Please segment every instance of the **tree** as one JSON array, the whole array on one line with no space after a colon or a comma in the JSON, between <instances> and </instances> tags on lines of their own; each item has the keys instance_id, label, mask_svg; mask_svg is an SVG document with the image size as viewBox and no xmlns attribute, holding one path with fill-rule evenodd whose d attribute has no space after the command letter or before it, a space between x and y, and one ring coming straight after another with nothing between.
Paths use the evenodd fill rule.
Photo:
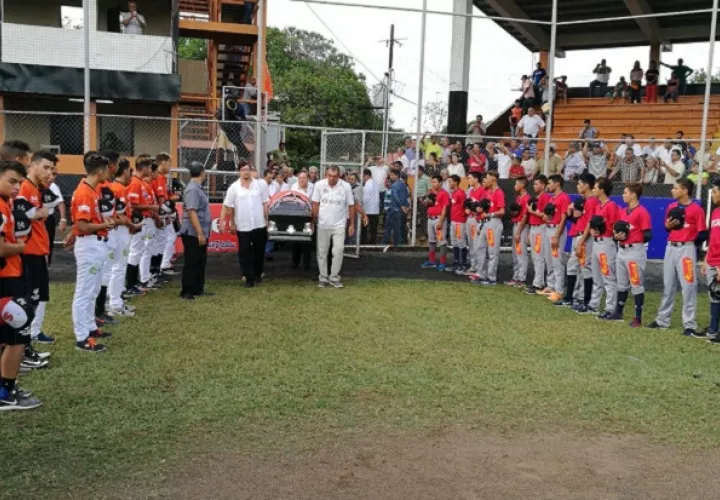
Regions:
<instances>
[{"instance_id":1,"label":"tree","mask_svg":"<svg viewBox=\"0 0 720 500\"><path fill-rule=\"evenodd\" d=\"M697 70L689 77L688 82L692 84L702 84L706 83L707 79L707 74L706 70L701 68ZM720 70L718 72L712 75L711 79L711 83L720 83Z\"/></svg>"},{"instance_id":2,"label":"tree","mask_svg":"<svg viewBox=\"0 0 720 500\"><path fill-rule=\"evenodd\" d=\"M425 129L434 132L442 132L444 126L446 128L448 113L448 106L447 102L441 101L430 101L432 102L427 102L423 108L423 123Z\"/></svg>"},{"instance_id":3,"label":"tree","mask_svg":"<svg viewBox=\"0 0 720 500\"><path fill-rule=\"evenodd\" d=\"M383 119L373 110L364 76L356 72L351 58L339 52L332 42L319 34L294 28L279 29L269 28L267 32L267 59L273 83L274 97L270 104L270 110L279 113L284 123L325 127L381 130ZM296 166L318 159L320 155L320 132L313 130L286 128L287 149Z\"/></svg>"},{"instance_id":4,"label":"tree","mask_svg":"<svg viewBox=\"0 0 720 500\"><path fill-rule=\"evenodd\" d=\"M178 39L177 53L181 59L198 60L205 60L207 56L207 42L202 39L186 38L182 37Z\"/></svg>"}]
</instances>

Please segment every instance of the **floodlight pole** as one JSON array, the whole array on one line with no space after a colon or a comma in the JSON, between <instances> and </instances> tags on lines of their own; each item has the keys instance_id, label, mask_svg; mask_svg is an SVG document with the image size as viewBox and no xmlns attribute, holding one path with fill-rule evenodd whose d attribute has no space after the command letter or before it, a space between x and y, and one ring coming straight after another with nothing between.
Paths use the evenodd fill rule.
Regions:
<instances>
[{"instance_id":1,"label":"floodlight pole","mask_svg":"<svg viewBox=\"0 0 720 500\"><path fill-rule=\"evenodd\" d=\"M548 176L550 171L550 150L551 138L554 116L555 84L555 59L556 43L557 21L557 0L553 0L552 7L550 53L548 58L549 66L548 84L549 100L549 113L546 122L546 132L544 154L544 175Z\"/></svg>"},{"instance_id":2,"label":"floodlight pole","mask_svg":"<svg viewBox=\"0 0 720 500\"><path fill-rule=\"evenodd\" d=\"M427 7L427 0L423 0L423 7L421 25L420 62L418 89L417 116L417 132L415 162L416 162L413 191L412 220L412 230L411 245L415 247L417 234L417 210L418 206L417 199L419 176L421 144L422 124L422 111L424 75L425 53L426 31ZM411 167L413 162L410 162Z\"/></svg>"},{"instance_id":3,"label":"floodlight pole","mask_svg":"<svg viewBox=\"0 0 720 500\"><path fill-rule=\"evenodd\" d=\"M714 54L714 48L716 33L717 16L718 6L718 0L713 0L713 5L711 19L708 59L705 87L703 110L703 115L701 129L701 136L699 169L696 190L696 198L699 200L702 196L702 181L706 154L707 124L709 112Z\"/></svg>"},{"instance_id":4,"label":"floodlight pole","mask_svg":"<svg viewBox=\"0 0 720 500\"><path fill-rule=\"evenodd\" d=\"M90 116L91 110L90 98L91 100L90 84L90 0L83 0L83 11L84 19L83 23L84 45L84 94L83 105L84 127L84 152L88 152L91 148L90 140L91 118Z\"/></svg>"}]
</instances>

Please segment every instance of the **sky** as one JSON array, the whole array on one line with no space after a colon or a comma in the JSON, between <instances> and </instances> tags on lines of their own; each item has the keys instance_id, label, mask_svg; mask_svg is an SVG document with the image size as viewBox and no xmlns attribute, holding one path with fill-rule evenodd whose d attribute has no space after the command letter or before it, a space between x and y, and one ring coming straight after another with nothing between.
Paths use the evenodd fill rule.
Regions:
<instances>
[{"instance_id":1,"label":"sky","mask_svg":"<svg viewBox=\"0 0 720 500\"><path fill-rule=\"evenodd\" d=\"M355 58L357 71L365 75L369 86L377 83L387 69L388 51L386 44L381 41L389 38L391 24L395 24L395 35L403 45L395 50L395 71L398 94L412 103L395 98L391 113L395 127L414 132L416 127L421 36L421 13L341 6L310 4L294 0L268 0L268 25L279 28L292 27L321 33L335 42L339 50ZM488 122L505 110L519 94L520 77L533 71L536 57L491 20L473 18L468 118L481 113ZM448 101L452 31L452 16L427 15L423 102ZM556 61L556 75L567 75L569 86L586 86L592 79L592 68L604 57L612 69L611 84L622 74L627 78L635 60L640 60L644 69L649 59L649 46L633 48L567 52L567 57ZM707 67L708 43L675 45L672 52L662 54L663 61L673 63L680 57L693 69ZM392 5L404 8L422 8L422 0L352 0L367 5ZM452 11L452 0L428 0L428 10ZM661 69L661 82L669 77L669 70Z\"/></svg>"}]
</instances>

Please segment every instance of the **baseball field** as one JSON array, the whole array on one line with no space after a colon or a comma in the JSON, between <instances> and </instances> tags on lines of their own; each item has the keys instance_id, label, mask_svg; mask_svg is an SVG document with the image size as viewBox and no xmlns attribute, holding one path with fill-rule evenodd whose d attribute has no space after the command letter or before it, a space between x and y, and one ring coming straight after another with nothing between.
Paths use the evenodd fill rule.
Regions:
<instances>
[{"instance_id":1,"label":"baseball field","mask_svg":"<svg viewBox=\"0 0 720 500\"><path fill-rule=\"evenodd\" d=\"M38 411L7 414L0 418L1 498L230 498L581 498L711 498L720 485L715 469L720 453L720 351L702 341L682 337L679 331L631 330L621 323L606 323L549 305L546 299L504 287L488 289L453 281L349 279L344 290L316 289L312 282L288 277L248 291L232 280L210 283L217 296L189 303L178 301L174 287L135 300L142 317L123 320L103 356L72 351L69 318L72 284L54 284L47 329L60 337L53 347L52 368L28 376L23 382L46 403ZM657 309L658 295L650 294L647 312ZM700 318L704 320L708 306L701 302Z\"/></svg>"}]
</instances>

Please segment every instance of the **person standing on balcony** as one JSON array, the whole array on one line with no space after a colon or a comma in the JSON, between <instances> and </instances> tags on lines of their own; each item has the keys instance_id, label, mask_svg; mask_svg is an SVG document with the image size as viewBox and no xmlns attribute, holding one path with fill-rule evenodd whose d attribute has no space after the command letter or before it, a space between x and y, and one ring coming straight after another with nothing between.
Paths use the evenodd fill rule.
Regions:
<instances>
[{"instance_id":1,"label":"person standing on balcony","mask_svg":"<svg viewBox=\"0 0 720 500\"><path fill-rule=\"evenodd\" d=\"M649 69L645 72L646 84L646 101L649 103L657 103L657 97L659 78L659 72L655 61L650 61L650 65Z\"/></svg>"},{"instance_id":2,"label":"person standing on balcony","mask_svg":"<svg viewBox=\"0 0 720 500\"><path fill-rule=\"evenodd\" d=\"M144 30L147 26L144 16L143 16L137 12L137 3L131 0L128 4L128 12L122 13L121 16L121 22L123 26L123 31L125 34L142 35Z\"/></svg>"},{"instance_id":3,"label":"person standing on balcony","mask_svg":"<svg viewBox=\"0 0 720 500\"><path fill-rule=\"evenodd\" d=\"M675 102L677 99L677 92L679 92L679 95L686 95L687 78L695 71L689 67L684 65L683 59L678 59L677 65L673 66L660 62L661 65L666 67L670 69L678 81L678 90L676 91Z\"/></svg>"},{"instance_id":4,"label":"person standing on balcony","mask_svg":"<svg viewBox=\"0 0 720 500\"><path fill-rule=\"evenodd\" d=\"M523 75L521 79L521 86L522 94L521 99L523 111L524 114L527 114L529 109L533 106L534 101L535 97L534 88L532 82L527 75Z\"/></svg>"},{"instance_id":5,"label":"person standing on balcony","mask_svg":"<svg viewBox=\"0 0 720 500\"><path fill-rule=\"evenodd\" d=\"M532 81L534 89L535 96L541 95L540 89L542 81L546 78L547 74L546 70L542 67L542 63L538 61L536 68L533 72L532 77Z\"/></svg>"},{"instance_id":6,"label":"person standing on balcony","mask_svg":"<svg viewBox=\"0 0 720 500\"><path fill-rule=\"evenodd\" d=\"M604 59L597 65L593 71L596 76L594 80L590 83L589 90L590 98L594 97L595 88L600 87L604 96L606 93L609 81L610 74L613 70L608 66L606 64L606 60Z\"/></svg>"}]
</instances>

